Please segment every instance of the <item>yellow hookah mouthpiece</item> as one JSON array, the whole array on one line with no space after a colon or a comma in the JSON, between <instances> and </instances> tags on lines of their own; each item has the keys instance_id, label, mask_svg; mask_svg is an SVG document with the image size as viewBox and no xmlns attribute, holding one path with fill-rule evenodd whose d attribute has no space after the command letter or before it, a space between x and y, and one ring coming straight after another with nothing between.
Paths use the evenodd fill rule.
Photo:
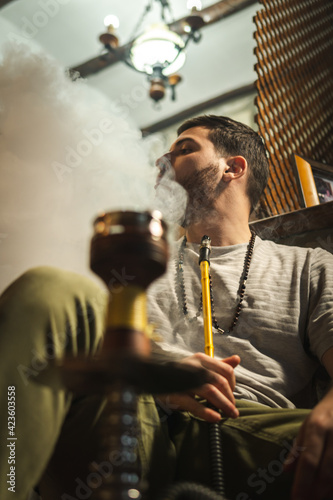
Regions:
<instances>
[{"instance_id":1,"label":"yellow hookah mouthpiece","mask_svg":"<svg viewBox=\"0 0 333 500\"><path fill-rule=\"evenodd\" d=\"M202 299L204 327L205 348L205 352L209 357L214 357L213 335L212 330L211 300L210 293L210 284L209 267L210 261L209 261L211 249L211 241L209 237L205 235L202 239L199 254L199 263L201 271Z\"/></svg>"},{"instance_id":2,"label":"yellow hookah mouthpiece","mask_svg":"<svg viewBox=\"0 0 333 500\"><path fill-rule=\"evenodd\" d=\"M208 263L210 262L211 244L211 240L209 236L205 235L202 237L201 244L199 254L199 265L200 265L202 261L207 261Z\"/></svg>"}]
</instances>

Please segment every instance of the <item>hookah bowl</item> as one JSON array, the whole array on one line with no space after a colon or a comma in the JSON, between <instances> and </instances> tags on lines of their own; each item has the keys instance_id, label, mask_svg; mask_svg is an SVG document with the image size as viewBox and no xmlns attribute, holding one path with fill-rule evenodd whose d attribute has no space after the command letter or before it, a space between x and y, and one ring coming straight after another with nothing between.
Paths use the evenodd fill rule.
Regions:
<instances>
[{"instance_id":1,"label":"hookah bowl","mask_svg":"<svg viewBox=\"0 0 333 500\"><path fill-rule=\"evenodd\" d=\"M137 417L137 404L140 393L156 394L177 392L196 387L206 382L206 370L186 368L175 362L156 362L150 355L151 346L146 308L146 288L157 278L165 272L168 258L167 228L159 212L116 211L103 214L94 221L94 233L91 243L91 268L105 283L109 290L109 299L103 345L97 354L91 357L77 356L64 358L58 366L64 387L77 394L102 394L106 401L99 423L96 463L108 461L111 453L116 450L120 458L119 465L109 477L104 477L101 485L93 491L91 498L95 500L121 500L140 499L144 497L147 486L140 481L140 466L137 456L137 450L139 428Z\"/></svg>"}]
</instances>

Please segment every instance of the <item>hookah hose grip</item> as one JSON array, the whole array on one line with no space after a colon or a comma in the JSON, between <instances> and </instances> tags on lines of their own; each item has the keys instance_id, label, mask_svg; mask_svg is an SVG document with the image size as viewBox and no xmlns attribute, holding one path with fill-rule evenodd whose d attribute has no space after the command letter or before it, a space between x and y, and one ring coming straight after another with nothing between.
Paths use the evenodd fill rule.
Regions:
<instances>
[{"instance_id":1,"label":"hookah hose grip","mask_svg":"<svg viewBox=\"0 0 333 500\"><path fill-rule=\"evenodd\" d=\"M210 284L209 269L210 261L209 261L211 249L211 241L209 237L205 235L202 239L199 254L199 262L201 273L202 297L203 316L204 326L205 350L205 354L211 357L214 357L213 335L212 330L211 300L210 295Z\"/></svg>"}]
</instances>

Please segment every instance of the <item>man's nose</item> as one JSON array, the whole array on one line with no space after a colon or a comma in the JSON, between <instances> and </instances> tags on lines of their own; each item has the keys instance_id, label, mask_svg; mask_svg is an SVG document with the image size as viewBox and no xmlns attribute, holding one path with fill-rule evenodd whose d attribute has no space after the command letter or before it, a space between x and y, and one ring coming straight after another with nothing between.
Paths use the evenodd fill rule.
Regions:
<instances>
[{"instance_id":1,"label":"man's nose","mask_svg":"<svg viewBox=\"0 0 333 500\"><path fill-rule=\"evenodd\" d=\"M172 166L172 157L170 152L168 152L163 155L156 160L155 164L160 170L164 172L165 171Z\"/></svg>"}]
</instances>

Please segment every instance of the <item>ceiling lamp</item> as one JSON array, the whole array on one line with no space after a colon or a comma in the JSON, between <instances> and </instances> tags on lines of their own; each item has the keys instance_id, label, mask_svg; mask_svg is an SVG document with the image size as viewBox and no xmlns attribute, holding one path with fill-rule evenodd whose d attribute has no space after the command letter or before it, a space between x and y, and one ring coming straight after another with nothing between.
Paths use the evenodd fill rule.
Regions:
<instances>
[{"instance_id":1,"label":"ceiling lamp","mask_svg":"<svg viewBox=\"0 0 333 500\"><path fill-rule=\"evenodd\" d=\"M190 39L197 43L201 37L199 29L204 25L204 21L200 14L201 6L200 0L188 0L187 8L191 9L190 15L186 18L180 29L176 31L172 29L172 25L175 21L171 13L171 9L168 0L156 0L161 6L161 22L146 27L143 33L136 37L136 33L141 27L147 14L151 11L154 1L149 0L132 37L130 42L125 46L126 50L120 50L116 30L119 26L119 21L117 17L112 15L106 17L104 22L109 31L101 35L100 40L108 51L112 52L115 56L136 71L146 74L150 83L149 95L156 103L164 97L166 87L170 87L172 100L175 100L175 87L182 79L176 72L184 65L186 57L185 49ZM169 15L169 23L166 20L167 11Z\"/></svg>"}]
</instances>

